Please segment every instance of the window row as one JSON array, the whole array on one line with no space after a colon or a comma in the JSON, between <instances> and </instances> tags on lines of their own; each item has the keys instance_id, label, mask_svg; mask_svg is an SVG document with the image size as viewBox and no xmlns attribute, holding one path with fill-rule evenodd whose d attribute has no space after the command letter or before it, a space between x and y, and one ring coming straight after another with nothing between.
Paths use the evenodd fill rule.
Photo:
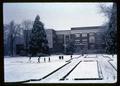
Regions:
<instances>
[{"instance_id":1,"label":"window row","mask_svg":"<svg viewBox=\"0 0 120 86\"><path fill-rule=\"evenodd\" d=\"M81 34L83 38L84 37L87 37L88 35L89 34L89 36L94 36L96 34L94 33L90 32L92 33L83 33ZM75 33L75 37L80 37L80 32L79 34L78 32L76 35Z\"/></svg>"},{"instance_id":2,"label":"window row","mask_svg":"<svg viewBox=\"0 0 120 86\"><path fill-rule=\"evenodd\" d=\"M94 36L90 36L89 39L89 44L90 43L95 43L95 37ZM82 43L87 43L88 41L87 39L82 39ZM80 39L76 39L75 42L80 42Z\"/></svg>"}]
</instances>

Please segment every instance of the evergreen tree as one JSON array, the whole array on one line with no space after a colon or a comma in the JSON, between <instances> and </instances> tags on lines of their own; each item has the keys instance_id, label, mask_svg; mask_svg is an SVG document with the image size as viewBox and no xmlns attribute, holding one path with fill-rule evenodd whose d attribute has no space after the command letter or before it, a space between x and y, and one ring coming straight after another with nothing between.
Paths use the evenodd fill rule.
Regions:
<instances>
[{"instance_id":1,"label":"evergreen tree","mask_svg":"<svg viewBox=\"0 0 120 86\"><path fill-rule=\"evenodd\" d=\"M48 42L46 38L46 32L45 32L43 23L40 21L39 22L40 18L38 15L37 15L34 22L32 31L31 32L30 40L29 45L30 54L39 56L39 57L38 61L40 58L41 54L47 54L48 52L49 47L48 46Z\"/></svg>"},{"instance_id":2,"label":"evergreen tree","mask_svg":"<svg viewBox=\"0 0 120 86\"><path fill-rule=\"evenodd\" d=\"M117 37L116 39L117 35L117 15L116 13L117 11L115 2L113 5L112 12L109 24L106 34L105 43L106 41L106 53L112 54L116 54L117 52Z\"/></svg>"}]
</instances>

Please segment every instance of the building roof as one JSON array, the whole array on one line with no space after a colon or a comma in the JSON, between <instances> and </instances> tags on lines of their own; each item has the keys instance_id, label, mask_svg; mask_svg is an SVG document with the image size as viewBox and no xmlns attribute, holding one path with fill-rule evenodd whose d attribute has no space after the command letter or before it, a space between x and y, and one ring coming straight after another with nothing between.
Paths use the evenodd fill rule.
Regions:
<instances>
[{"instance_id":1,"label":"building roof","mask_svg":"<svg viewBox=\"0 0 120 86\"><path fill-rule=\"evenodd\" d=\"M82 30L91 29L95 29L102 28L102 26L91 26L87 27L72 27L71 30Z\"/></svg>"},{"instance_id":2,"label":"building roof","mask_svg":"<svg viewBox=\"0 0 120 86\"><path fill-rule=\"evenodd\" d=\"M57 33L55 34L68 34L72 31L68 30L60 30L55 32Z\"/></svg>"}]
</instances>

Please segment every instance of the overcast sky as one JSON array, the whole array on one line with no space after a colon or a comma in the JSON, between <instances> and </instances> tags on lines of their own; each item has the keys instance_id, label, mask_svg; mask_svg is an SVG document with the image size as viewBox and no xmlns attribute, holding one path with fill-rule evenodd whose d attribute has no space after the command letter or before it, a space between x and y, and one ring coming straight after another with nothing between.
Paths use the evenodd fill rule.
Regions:
<instances>
[{"instance_id":1,"label":"overcast sky","mask_svg":"<svg viewBox=\"0 0 120 86\"><path fill-rule=\"evenodd\" d=\"M39 15L41 19L45 26L45 28L49 29L62 30L70 30L71 27L80 27L93 26L97 26L101 25L105 22L106 18L101 14L100 14L99 10L99 6L97 6L101 3L4 3L3 6L3 14L4 24L8 24L11 20L13 20L17 23L21 23L24 20L29 20L27 19L34 21L36 15ZM113 3L106 3L107 5L111 5Z\"/></svg>"}]
</instances>

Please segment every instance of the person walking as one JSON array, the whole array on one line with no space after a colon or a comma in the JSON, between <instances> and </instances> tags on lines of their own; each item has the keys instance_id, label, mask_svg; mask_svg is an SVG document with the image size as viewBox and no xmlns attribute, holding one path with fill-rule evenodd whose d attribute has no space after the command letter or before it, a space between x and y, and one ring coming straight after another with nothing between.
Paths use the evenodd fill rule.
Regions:
<instances>
[{"instance_id":1,"label":"person walking","mask_svg":"<svg viewBox=\"0 0 120 86\"><path fill-rule=\"evenodd\" d=\"M44 58L44 62L46 62L46 58Z\"/></svg>"},{"instance_id":2,"label":"person walking","mask_svg":"<svg viewBox=\"0 0 120 86\"><path fill-rule=\"evenodd\" d=\"M50 62L50 56L48 61Z\"/></svg>"}]
</instances>

